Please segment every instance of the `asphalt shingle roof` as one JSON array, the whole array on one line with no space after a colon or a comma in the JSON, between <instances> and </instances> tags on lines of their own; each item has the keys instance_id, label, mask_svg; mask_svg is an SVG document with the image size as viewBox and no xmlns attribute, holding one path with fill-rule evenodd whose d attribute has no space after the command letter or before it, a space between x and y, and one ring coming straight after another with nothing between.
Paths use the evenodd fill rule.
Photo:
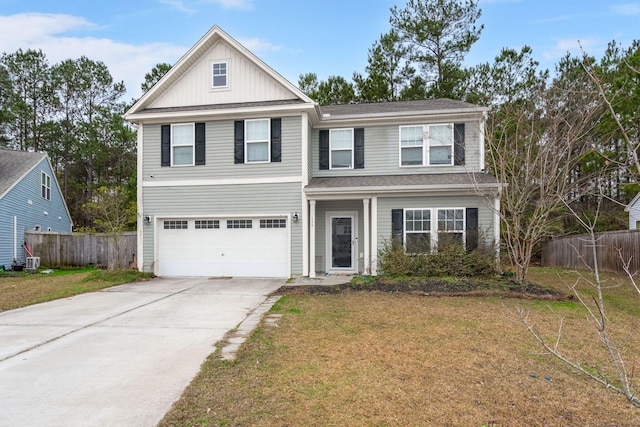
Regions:
<instances>
[{"instance_id":1,"label":"asphalt shingle roof","mask_svg":"<svg viewBox=\"0 0 640 427\"><path fill-rule=\"evenodd\" d=\"M453 186L457 187L464 186L471 188L475 185L482 185L480 186L493 185L498 186L499 184L495 177L486 173L446 173L442 174L417 174L395 175L359 176L337 177L314 177L305 188L306 191L311 193L315 191L349 189L368 189L372 188L385 189L400 189L404 188Z\"/></svg>"},{"instance_id":2,"label":"asphalt shingle roof","mask_svg":"<svg viewBox=\"0 0 640 427\"><path fill-rule=\"evenodd\" d=\"M406 113L417 112L426 113L438 111L464 110L475 111L482 111L487 110L487 108L472 104L444 98L442 99L432 99L412 101L404 101L373 103L335 105L321 106L320 109L323 117L339 118L341 116L351 116L381 114Z\"/></svg>"},{"instance_id":3,"label":"asphalt shingle roof","mask_svg":"<svg viewBox=\"0 0 640 427\"><path fill-rule=\"evenodd\" d=\"M45 158L47 154L40 152L31 152L11 150L4 149L0 149L0 197L22 177Z\"/></svg>"}]
</instances>

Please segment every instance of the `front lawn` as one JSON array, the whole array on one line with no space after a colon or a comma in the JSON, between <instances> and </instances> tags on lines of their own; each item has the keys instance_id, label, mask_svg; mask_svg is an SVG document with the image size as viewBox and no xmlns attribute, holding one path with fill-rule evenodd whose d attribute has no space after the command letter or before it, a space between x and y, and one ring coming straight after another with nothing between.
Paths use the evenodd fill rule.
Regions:
<instances>
[{"instance_id":1,"label":"front lawn","mask_svg":"<svg viewBox=\"0 0 640 427\"><path fill-rule=\"evenodd\" d=\"M200 425L217 426L369 426L446 425L483 426L640 425L640 412L619 395L575 373L552 357L540 354L540 348L510 312L517 306L529 310L538 327L551 337L557 330L557 316L564 316L564 337L560 344L568 353L587 361L602 361L603 354L585 321L584 311L576 302L565 298L559 300L513 299L499 294L478 296L427 296L423 293L391 292L365 292L343 289L339 294L301 293L284 295L270 313L282 315L276 328L263 322L242 347L235 362L221 361L214 352L203 365L201 371L160 424L164 426ZM609 289L613 333L627 334L636 322L638 314L618 295L628 293L624 286ZM572 275L558 270L532 269L531 278L567 293L560 277L572 281ZM639 363L640 347L638 337L632 334L624 347L630 362Z\"/></svg>"},{"instance_id":2,"label":"front lawn","mask_svg":"<svg viewBox=\"0 0 640 427\"><path fill-rule=\"evenodd\" d=\"M149 274L128 270L98 270L90 268L66 269L56 269L50 274L24 272L14 273L0 271L0 312L60 298L65 298L82 293L100 290L105 288L138 280L148 278Z\"/></svg>"}]
</instances>

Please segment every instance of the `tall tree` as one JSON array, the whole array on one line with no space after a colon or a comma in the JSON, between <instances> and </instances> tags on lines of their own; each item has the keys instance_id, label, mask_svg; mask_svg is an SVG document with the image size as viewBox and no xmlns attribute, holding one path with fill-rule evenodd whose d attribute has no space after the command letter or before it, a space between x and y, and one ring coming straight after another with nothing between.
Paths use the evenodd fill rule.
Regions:
<instances>
[{"instance_id":1,"label":"tall tree","mask_svg":"<svg viewBox=\"0 0 640 427\"><path fill-rule=\"evenodd\" d=\"M396 31L392 30L380 37L369 50L368 57L368 64L365 69L368 75L364 76L355 72L353 78L357 90L359 102L378 102L393 101L401 99L402 90L408 85L415 74L415 70L407 61L408 47L404 45Z\"/></svg>"},{"instance_id":2,"label":"tall tree","mask_svg":"<svg viewBox=\"0 0 640 427\"><path fill-rule=\"evenodd\" d=\"M9 128L15 147L21 150L30 150L39 151L45 124L49 120L54 104L54 100L51 79L51 69L44 53L40 50L36 51L29 49L25 51L20 49L13 54L4 54L0 60L6 69L9 78L11 82L12 92L9 101L9 113L11 117Z\"/></svg>"},{"instance_id":3,"label":"tall tree","mask_svg":"<svg viewBox=\"0 0 640 427\"><path fill-rule=\"evenodd\" d=\"M144 94L152 87L171 69L171 65L167 63L158 63L153 67L151 71L145 74L143 83L141 83L141 89Z\"/></svg>"},{"instance_id":4,"label":"tall tree","mask_svg":"<svg viewBox=\"0 0 640 427\"><path fill-rule=\"evenodd\" d=\"M478 26L474 25L481 15L481 11L476 0L408 0L404 8L392 7L390 21L392 27L409 50L409 59L421 69L423 78L427 84L427 97L438 97L460 98L459 88L466 75L462 65L464 58L474 43L478 40L483 29L483 25Z\"/></svg>"},{"instance_id":5,"label":"tall tree","mask_svg":"<svg viewBox=\"0 0 640 427\"><path fill-rule=\"evenodd\" d=\"M354 85L341 76L331 76L325 81L318 81L316 73L307 73L299 76L298 85L302 91L321 105L344 104L355 102L356 98Z\"/></svg>"}]
</instances>

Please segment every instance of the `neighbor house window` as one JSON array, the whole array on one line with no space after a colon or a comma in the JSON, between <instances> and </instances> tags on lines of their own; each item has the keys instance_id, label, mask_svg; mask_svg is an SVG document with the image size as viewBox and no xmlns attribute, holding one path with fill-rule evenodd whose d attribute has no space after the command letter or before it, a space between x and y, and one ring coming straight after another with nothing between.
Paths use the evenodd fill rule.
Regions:
<instances>
[{"instance_id":1,"label":"neighbor house window","mask_svg":"<svg viewBox=\"0 0 640 427\"><path fill-rule=\"evenodd\" d=\"M453 124L439 124L435 125L401 126L400 129L400 166L450 165L453 165L454 129Z\"/></svg>"},{"instance_id":2,"label":"neighbor house window","mask_svg":"<svg viewBox=\"0 0 640 427\"><path fill-rule=\"evenodd\" d=\"M330 129L330 169L349 169L353 168L353 139L354 133L353 129Z\"/></svg>"},{"instance_id":3,"label":"neighbor house window","mask_svg":"<svg viewBox=\"0 0 640 427\"><path fill-rule=\"evenodd\" d=\"M51 200L51 177L47 174L44 172L42 172L41 177L41 197L47 200Z\"/></svg>"},{"instance_id":4,"label":"neighbor house window","mask_svg":"<svg viewBox=\"0 0 640 427\"><path fill-rule=\"evenodd\" d=\"M188 124L175 124L171 125L171 153L172 165L175 166L194 165L195 157L195 151L194 147L195 143L195 137L194 126L193 122Z\"/></svg>"},{"instance_id":5,"label":"neighbor house window","mask_svg":"<svg viewBox=\"0 0 640 427\"><path fill-rule=\"evenodd\" d=\"M228 62L219 62L217 63L213 63L212 68L212 88L220 88L227 87L228 71Z\"/></svg>"},{"instance_id":6,"label":"neighbor house window","mask_svg":"<svg viewBox=\"0 0 640 427\"><path fill-rule=\"evenodd\" d=\"M438 209L437 214L437 225L438 233L437 237L438 243L441 246L453 244L458 244L462 245L464 241L464 209Z\"/></svg>"},{"instance_id":7,"label":"neighbor house window","mask_svg":"<svg viewBox=\"0 0 640 427\"><path fill-rule=\"evenodd\" d=\"M254 119L245 121L245 134L246 158L248 163L255 162L270 162L270 119Z\"/></svg>"},{"instance_id":8,"label":"neighbor house window","mask_svg":"<svg viewBox=\"0 0 640 427\"><path fill-rule=\"evenodd\" d=\"M431 209L405 209L405 221L404 219L406 251L410 253L428 253L431 249Z\"/></svg>"}]
</instances>

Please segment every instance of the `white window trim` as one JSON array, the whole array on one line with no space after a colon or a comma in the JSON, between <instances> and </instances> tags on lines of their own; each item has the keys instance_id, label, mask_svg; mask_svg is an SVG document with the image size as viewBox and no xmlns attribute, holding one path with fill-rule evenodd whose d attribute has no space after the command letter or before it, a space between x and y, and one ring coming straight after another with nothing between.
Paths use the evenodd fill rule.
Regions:
<instances>
[{"instance_id":1,"label":"white window trim","mask_svg":"<svg viewBox=\"0 0 640 427\"><path fill-rule=\"evenodd\" d=\"M171 167L187 167L195 165L195 123L177 123L171 125L170 147ZM178 165L174 164L174 147L181 147L192 146L192 159L191 164ZM192 139L191 144L174 144L174 128L179 126L192 126Z\"/></svg>"},{"instance_id":2,"label":"white window trim","mask_svg":"<svg viewBox=\"0 0 640 427\"><path fill-rule=\"evenodd\" d=\"M430 229L428 232L430 235L430 241L431 253L437 253L438 237L438 233L458 234L462 234L462 243L466 248L466 208L462 207L448 207L426 208L417 207L415 208L403 208L403 239L405 250L406 250L407 235L406 218L406 211L430 211ZM461 210L463 215L463 229L460 231L438 231L438 212L444 210ZM409 234L426 234L426 232L417 233L413 231L409 231Z\"/></svg>"},{"instance_id":3,"label":"white window trim","mask_svg":"<svg viewBox=\"0 0 640 427\"><path fill-rule=\"evenodd\" d=\"M454 123L439 123L435 124L429 125L426 134L426 140L427 152L425 160L426 160L425 165L432 167L454 166ZM448 126L450 131L451 138L450 140L450 144L438 144L433 146L438 147L450 147L450 162L447 164L439 163L441 164L431 164L430 155L431 144L430 143L430 128L437 126Z\"/></svg>"},{"instance_id":4,"label":"white window trim","mask_svg":"<svg viewBox=\"0 0 640 427\"><path fill-rule=\"evenodd\" d=\"M341 128L337 129L329 129L329 169L342 170L350 170L354 169L354 128ZM349 149L340 148L334 150L332 146L333 144L332 139L332 135L334 131L350 131L351 135L351 145ZM347 151L348 149L351 153L351 159L349 167L334 167L332 162L333 156L333 151Z\"/></svg>"},{"instance_id":5,"label":"white window trim","mask_svg":"<svg viewBox=\"0 0 640 427\"><path fill-rule=\"evenodd\" d=\"M211 90L221 90L228 89L230 84L230 78L229 74L230 66L230 60L222 60L218 61L212 61L210 66L211 78ZM225 77L226 75L226 85L222 86L214 86L214 66L218 64L225 64L226 72Z\"/></svg>"},{"instance_id":6,"label":"white window trim","mask_svg":"<svg viewBox=\"0 0 640 427\"><path fill-rule=\"evenodd\" d=\"M41 174L41 197L46 200L50 201L51 199L51 176L46 173L47 172L42 171ZM45 191L45 196L42 196L42 192L43 188ZM44 177L44 183L42 182Z\"/></svg>"},{"instance_id":7,"label":"white window trim","mask_svg":"<svg viewBox=\"0 0 640 427\"><path fill-rule=\"evenodd\" d=\"M399 126L398 142L399 152L399 167L402 168L429 167L446 167L454 165L454 152L455 148L454 131L454 123L435 123L428 125L405 125ZM430 140L430 128L437 126L449 126L451 133L451 143L444 145L440 144L435 146L447 146L451 148L450 164L431 164L430 159L430 151L431 147ZM423 127L423 142L421 146L422 150L422 164L418 165L402 165L402 152L403 148L415 148L419 146L412 146L402 147L402 128L412 128L415 127Z\"/></svg>"},{"instance_id":8,"label":"white window trim","mask_svg":"<svg viewBox=\"0 0 640 427\"><path fill-rule=\"evenodd\" d=\"M426 137L425 133L427 132L427 126L423 125L405 125L399 127L399 137L398 135L399 143L398 141L399 147L399 167L404 168L425 167L425 155ZM416 165L402 165L402 152L403 148L416 148L419 146L412 146L402 147L402 128L413 128L417 127L422 127L422 132L423 136L422 141L422 145L418 147L422 148L422 164Z\"/></svg>"},{"instance_id":9,"label":"white window trim","mask_svg":"<svg viewBox=\"0 0 640 427\"><path fill-rule=\"evenodd\" d=\"M260 118L258 119L248 119L244 121L244 152L245 164L252 164L271 163L271 120L267 118ZM261 140L249 141L248 136L247 127L249 122L258 122L261 121L267 121L267 136L266 140ZM249 144L262 144L266 142L267 144L267 160L250 161L248 155L248 148Z\"/></svg>"}]
</instances>

